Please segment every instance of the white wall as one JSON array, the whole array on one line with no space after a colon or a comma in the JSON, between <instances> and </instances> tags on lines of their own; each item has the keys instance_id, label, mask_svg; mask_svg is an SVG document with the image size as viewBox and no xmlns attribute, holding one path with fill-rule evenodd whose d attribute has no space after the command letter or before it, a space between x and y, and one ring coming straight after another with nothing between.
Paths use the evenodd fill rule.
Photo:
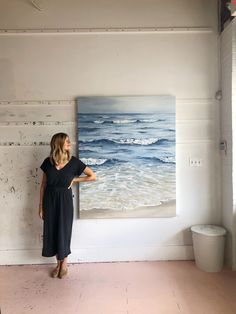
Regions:
<instances>
[{"instance_id":1,"label":"white wall","mask_svg":"<svg viewBox=\"0 0 236 314\"><path fill-rule=\"evenodd\" d=\"M172 0L167 2L150 0L102 1L38 1L45 11L36 10L28 1L6 0L0 2L0 67L1 71L0 98L0 189L1 193L0 264L45 263L55 260L41 257L41 244L42 223L36 215L39 196L39 184L41 177L39 166L49 149L47 144L52 134L63 130L71 135L76 150L75 136L76 132L75 97L85 95L175 95L177 118L177 216L173 218L81 220L75 215L72 242L72 252L68 261L109 261L175 259L193 259L190 226L199 223L221 223L220 170L220 158L218 149L219 133L219 105L213 97L218 89L218 66L217 1ZM80 32L83 27L101 28L126 27L140 28L145 27L168 27L168 30L116 32ZM202 158L203 167L189 167L189 157Z\"/></svg>"},{"instance_id":2,"label":"white wall","mask_svg":"<svg viewBox=\"0 0 236 314\"><path fill-rule=\"evenodd\" d=\"M217 5L215 0L202 1L204 0L194 1L178 0L178 4L173 0L164 2L159 0L122 0L118 1L114 0L92 0L88 1L84 0L39 0L34 1L41 6L43 10L41 12L34 8L30 1L6 0L1 0L0 6L0 29L5 29L60 28L93 27L146 27L150 26L167 27L196 27L201 26L205 27L210 26L216 27L216 23Z\"/></svg>"},{"instance_id":3,"label":"white wall","mask_svg":"<svg viewBox=\"0 0 236 314\"><path fill-rule=\"evenodd\" d=\"M221 77L222 97L220 109L221 123L221 139L227 141L227 152L222 151L221 155L222 161L222 175L221 173L222 181L222 208L224 209L222 213L222 221L223 225L227 228L228 232L227 236L226 255L227 264L232 265L233 232L234 234L233 225L232 213L233 207L233 196L232 157L232 24L229 24L226 29L222 32L220 40L221 44Z\"/></svg>"},{"instance_id":4,"label":"white wall","mask_svg":"<svg viewBox=\"0 0 236 314\"><path fill-rule=\"evenodd\" d=\"M232 158L232 170L233 177L232 175L233 181L233 192L232 223L233 236L232 243L232 261L233 269L236 270L236 59L235 61L236 53L236 23L235 18L232 23L232 69L231 74L232 72Z\"/></svg>"},{"instance_id":5,"label":"white wall","mask_svg":"<svg viewBox=\"0 0 236 314\"><path fill-rule=\"evenodd\" d=\"M231 22L221 34L221 76L222 96L220 113L221 117L221 139L227 141L227 153L222 152L221 154L222 168L222 206L223 210L222 215L222 224L228 229L226 251L227 263L231 266L233 270L236 270L236 173L235 168L236 144L236 110L235 106L236 96L236 64L235 59L236 49L236 21L234 18Z\"/></svg>"}]
</instances>

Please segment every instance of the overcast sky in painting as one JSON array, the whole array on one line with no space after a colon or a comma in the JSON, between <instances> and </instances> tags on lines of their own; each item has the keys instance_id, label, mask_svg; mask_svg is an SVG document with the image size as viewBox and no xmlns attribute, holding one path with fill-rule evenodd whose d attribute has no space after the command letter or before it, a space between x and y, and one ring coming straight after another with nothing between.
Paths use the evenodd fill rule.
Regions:
<instances>
[{"instance_id":1,"label":"overcast sky in painting","mask_svg":"<svg viewBox=\"0 0 236 314\"><path fill-rule=\"evenodd\" d=\"M160 96L113 96L115 97L100 96L78 97L77 100L78 109L78 113L153 113L157 112L170 113L175 113L175 96Z\"/></svg>"}]
</instances>

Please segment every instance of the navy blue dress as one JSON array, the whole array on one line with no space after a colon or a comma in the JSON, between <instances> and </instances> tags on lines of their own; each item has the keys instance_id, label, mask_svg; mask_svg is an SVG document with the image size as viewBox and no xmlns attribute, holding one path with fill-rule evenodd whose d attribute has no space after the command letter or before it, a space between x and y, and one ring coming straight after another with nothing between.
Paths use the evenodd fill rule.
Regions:
<instances>
[{"instance_id":1,"label":"navy blue dress","mask_svg":"<svg viewBox=\"0 0 236 314\"><path fill-rule=\"evenodd\" d=\"M76 157L72 156L69 162L61 169L57 170L55 166L51 164L49 157L45 159L40 167L46 175L47 181L43 199L44 218L43 233L43 243L42 256L51 257L57 255L58 260L62 260L71 253L70 247L72 230L73 216L73 207L72 188L68 189L69 186L74 177L81 175L86 167L86 165Z\"/></svg>"}]
</instances>

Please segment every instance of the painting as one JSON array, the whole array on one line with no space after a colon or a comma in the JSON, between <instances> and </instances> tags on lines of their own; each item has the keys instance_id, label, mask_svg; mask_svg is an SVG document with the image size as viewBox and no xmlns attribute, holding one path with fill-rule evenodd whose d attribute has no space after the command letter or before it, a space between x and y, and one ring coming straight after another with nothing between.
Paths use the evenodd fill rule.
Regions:
<instances>
[{"instance_id":1,"label":"painting","mask_svg":"<svg viewBox=\"0 0 236 314\"><path fill-rule=\"evenodd\" d=\"M176 215L176 181L175 136L176 132L175 113L175 96L117 96L111 97L95 96L77 97L78 141L78 156L85 164L96 172L97 180L93 182L81 183L79 187L79 204L80 218L149 218L172 217Z\"/></svg>"}]
</instances>

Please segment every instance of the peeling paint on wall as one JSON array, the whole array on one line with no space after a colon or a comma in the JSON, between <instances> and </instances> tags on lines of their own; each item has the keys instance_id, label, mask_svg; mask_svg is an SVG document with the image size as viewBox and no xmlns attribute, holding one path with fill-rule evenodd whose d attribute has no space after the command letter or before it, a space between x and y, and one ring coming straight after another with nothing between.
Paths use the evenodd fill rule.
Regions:
<instances>
[{"instance_id":1,"label":"peeling paint on wall","mask_svg":"<svg viewBox=\"0 0 236 314\"><path fill-rule=\"evenodd\" d=\"M1 102L0 100L0 105L6 106L13 105L13 106L18 105L16 106L23 105L33 106L42 105L49 105L54 106L63 105L74 104L77 102L74 100L52 100L48 101L46 100L42 100L24 101L6 101L2 100Z\"/></svg>"},{"instance_id":2,"label":"peeling paint on wall","mask_svg":"<svg viewBox=\"0 0 236 314\"><path fill-rule=\"evenodd\" d=\"M48 142L27 142L29 143L25 142L27 143L13 142L0 142L0 146L47 146L51 144Z\"/></svg>"},{"instance_id":3,"label":"peeling paint on wall","mask_svg":"<svg viewBox=\"0 0 236 314\"><path fill-rule=\"evenodd\" d=\"M58 121L26 121L28 122L20 121L9 121L7 122L0 122L0 127L3 126L48 126L59 125L64 126L71 125L75 125L75 122L67 121L62 121L64 122ZM50 117L52 115L47 115L47 117Z\"/></svg>"},{"instance_id":4,"label":"peeling paint on wall","mask_svg":"<svg viewBox=\"0 0 236 314\"><path fill-rule=\"evenodd\" d=\"M13 185L10 189L11 194L12 193L15 193L15 187Z\"/></svg>"}]
</instances>

